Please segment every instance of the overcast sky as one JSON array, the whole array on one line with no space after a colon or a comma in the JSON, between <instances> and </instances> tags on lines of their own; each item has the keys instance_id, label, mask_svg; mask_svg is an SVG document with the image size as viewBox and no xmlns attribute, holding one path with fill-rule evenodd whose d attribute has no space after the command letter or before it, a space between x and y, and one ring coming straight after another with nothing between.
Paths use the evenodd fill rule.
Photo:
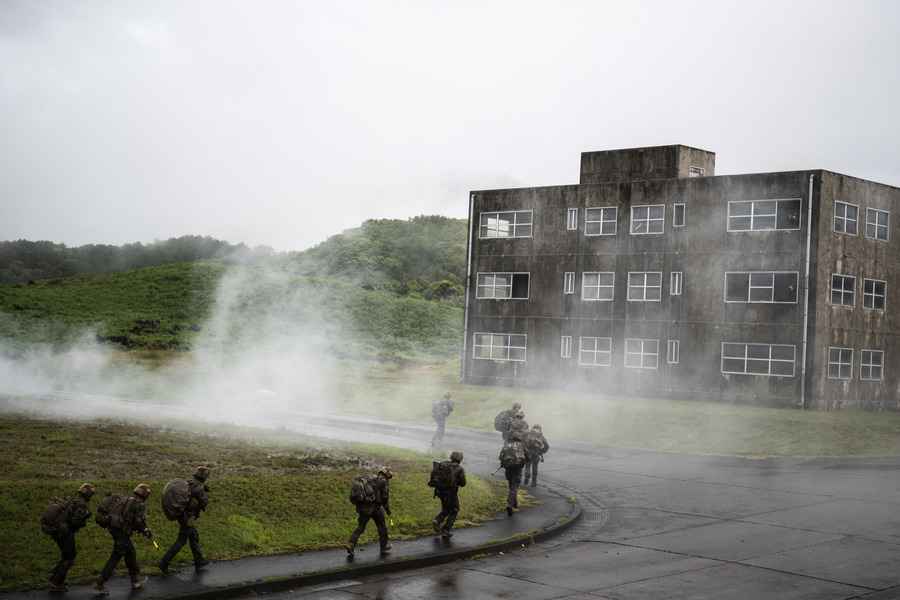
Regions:
<instances>
[{"instance_id":1,"label":"overcast sky","mask_svg":"<svg viewBox=\"0 0 900 600\"><path fill-rule=\"evenodd\" d=\"M564 2L221 2L104 2L0 0L0 239L47 239L71 244L132 242L195 234L298 250L370 218L440 214L465 217L469 189L577 183L580 151L678 143L717 151L717 174L821 167L900 186L900 2Z\"/></svg>"}]
</instances>

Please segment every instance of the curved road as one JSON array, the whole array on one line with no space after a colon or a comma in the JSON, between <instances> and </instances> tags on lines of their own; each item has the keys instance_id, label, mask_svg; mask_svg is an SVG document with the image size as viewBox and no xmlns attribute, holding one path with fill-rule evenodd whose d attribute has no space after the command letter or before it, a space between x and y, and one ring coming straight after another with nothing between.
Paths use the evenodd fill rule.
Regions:
<instances>
[{"instance_id":1,"label":"curved road","mask_svg":"<svg viewBox=\"0 0 900 600\"><path fill-rule=\"evenodd\" d=\"M642 451L597 448L580 444L554 444L543 466L543 482L578 496L586 513L581 523L561 536L519 552L454 563L443 566L268 596L274 599L303 598L311 600L516 598L520 600L675 599L685 598L900 599L900 462L895 459L782 459L762 460L665 454ZM366 419L305 417L304 432L325 437L381 442L408 448L426 449L432 431L428 428ZM466 463L481 471L493 468L500 436L466 430L450 429L444 446L466 450Z\"/></svg>"}]
</instances>

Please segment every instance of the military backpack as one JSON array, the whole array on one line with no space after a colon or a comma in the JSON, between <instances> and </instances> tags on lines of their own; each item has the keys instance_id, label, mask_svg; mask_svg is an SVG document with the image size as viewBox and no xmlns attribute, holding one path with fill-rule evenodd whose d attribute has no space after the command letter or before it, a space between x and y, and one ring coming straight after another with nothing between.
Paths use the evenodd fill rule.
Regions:
<instances>
[{"instance_id":1,"label":"military backpack","mask_svg":"<svg viewBox=\"0 0 900 600\"><path fill-rule=\"evenodd\" d=\"M164 487L161 498L162 508L165 515L168 520L173 521L180 519L185 513L190 503L191 497L191 492L190 483L184 479L176 479L168 482Z\"/></svg>"},{"instance_id":2,"label":"military backpack","mask_svg":"<svg viewBox=\"0 0 900 600\"><path fill-rule=\"evenodd\" d=\"M453 461L433 461L433 465L428 485L437 489L446 490L455 487L455 476L456 470Z\"/></svg>"},{"instance_id":3,"label":"military backpack","mask_svg":"<svg viewBox=\"0 0 900 600\"><path fill-rule=\"evenodd\" d=\"M128 501L128 497L116 494L107 494L99 504L96 510L95 522L101 527L106 529L115 528L121 528L125 525L124 511Z\"/></svg>"},{"instance_id":4,"label":"military backpack","mask_svg":"<svg viewBox=\"0 0 900 600\"><path fill-rule=\"evenodd\" d=\"M496 431L502 432L506 432L509 428L511 417L509 411L504 410L497 414L494 421L494 427Z\"/></svg>"},{"instance_id":5,"label":"military backpack","mask_svg":"<svg viewBox=\"0 0 900 600\"><path fill-rule=\"evenodd\" d=\"M378 495L376 487L376 481L377 477L373 475L362 475L352 479L350 494L349 498L352 503L357 505L362 504L375 504L378 500Z\"/></svg>"},{"instance_id":6,"label":"military backpack","mask_svg":"<svg viewBox=\"0 0 900 600\"><path fill-rule=\"evenodd\" d=\"M526 462L525 448L521 442L513 440L505 443L500 452L499 457L500 463L503 468L519 467L524 465Z\"/></svg>"},{"instance_id":7,"label":"military backpack","mask_svg":"<svg viewBox=\"0 0 900 600\"><path fill-rule=\"evenodd\" d=\"M526 434L524 441L528 455L534 457L540 456L543 452L544 445L541 434L534 432L530 432Z\"/></svg>"},{"instance_id":8,"label":"military backpack","mask_svg":"<svg viewBox=\"0 0 900 600\"><path fill-rule=\"evenodd\" d=\"M56 534L67 525L67 516L68 510L71 500L66 498L55 497L50 500L49 505L40 518L41 529L44 533L52 536Z\"/></svg>"}]
</instances>

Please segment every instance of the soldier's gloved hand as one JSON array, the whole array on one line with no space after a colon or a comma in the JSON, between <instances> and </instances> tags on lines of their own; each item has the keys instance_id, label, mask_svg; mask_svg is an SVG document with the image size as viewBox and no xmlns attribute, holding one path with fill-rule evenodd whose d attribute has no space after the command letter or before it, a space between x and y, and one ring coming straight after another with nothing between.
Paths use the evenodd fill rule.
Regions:
<instances>
[{"instance_id":1,"label":"soldier's gloved hand","mask_svg":"<svg viewBox=\"0 0 900 600\"><path fill-rule=\"evenodd\" d=\"M148 539L152 539L153 535L151 530L150 528L146 528L143 532L144 537Z\"/></svg>"}]
</instances>

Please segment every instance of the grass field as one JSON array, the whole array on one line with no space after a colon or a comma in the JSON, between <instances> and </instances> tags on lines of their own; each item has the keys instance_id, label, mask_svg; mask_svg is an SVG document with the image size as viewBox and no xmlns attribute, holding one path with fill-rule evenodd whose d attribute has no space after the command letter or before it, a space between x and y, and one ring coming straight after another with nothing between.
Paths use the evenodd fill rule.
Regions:
<instances>
[{"instance_id":1,"label":"grass field","mask_svg":"<svg viewBox=\"0 0 900 600\"><path fill-rule=\"evenodd\" d=\"M158 572L155 565L178 528L163 517L158 496L167 479L189 476L196 464L211 464L211 506L198 522L202 542L211 559L303 551L342 545L355 525L355 510L347 499L351 477L376 465L389 464L395 473L391 488L394 526L390 534L395 538L420 536L431 532L430 522L439 507L426 483L430 466L429 458L414 453L379 447L353 446L320 447L321 443L290 434L238 428L191 432L104 422L56 422L6 415L0 418L0 464L4 465L0 488L0 590L43 586L58 553L53 541L39 530L39 517L51 496L72 494L82 481L92 481L99 489L92 506L107 492L127 493L141 480L152 485L149 523L164 549L157 551L139 535L134 538L145 573ZM461 493L462 510L458 526L474 525L492 516L505 506L505 494L499 483L472 477ZM77 537L79 555L69 580L85 580L96 576L112 547L108 534L91 522ZM186 548L178 558L187 562L191 555ZM373 529L363 541L375 539Z\"/></svg>"},{"instance_id":2,"label":"grass field","mask_svg":"<svg viewBox=\"0 0 900 600\"><path fill-rule=\"evenodd\" d=\"M637 398L617 398L566 391L542 390L463 385L458 382L458 362L448 362L440 365L403 367L378 364L344 381L338 407L343 412L378 416L389 419L431 422L430 402L449 390L456 400L456 408L447 425L492 430L495 413L517 401L522 403L529 423L541 423L551 445L559 438L589 441L602 445L694 453L754 456L811 456L900 455L900 414L893 412L873 412L850 409L830 412L758 407L699 401Z\"/></svg>"}]
</instances>

